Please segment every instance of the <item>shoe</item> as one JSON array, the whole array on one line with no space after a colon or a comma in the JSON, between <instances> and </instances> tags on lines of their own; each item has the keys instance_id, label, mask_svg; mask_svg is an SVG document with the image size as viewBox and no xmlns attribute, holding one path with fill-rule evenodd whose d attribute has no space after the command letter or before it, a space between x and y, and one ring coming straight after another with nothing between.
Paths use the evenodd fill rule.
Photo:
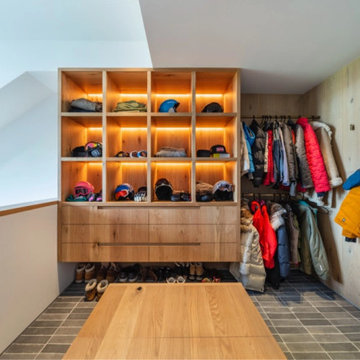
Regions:
<instances>
[{"instance_id":1,"label":"shoe","mask_svg":"<svg viewBox=\"0 0 360 360\"><path fill-rule=\"evenodd\" d=\"M95 278L89 280L85 287L85 297L87 301L92 301L95 299L97 291L97 282Z\"/></svg>"},{"instance_id":2,"label":"shoe","mask_svg":"<svg viewBox=\"0 0 360 360\"><path fill-rule=\"evenodd\" d=\"M185 283L186 281L186 279L182 276L181 275L177 277L176 280L177 283Z\"/></svg>"},{"instance_id":3,"label":"shoe","mask_svg":"<svg viewBox=\"0 0 360 360\"><path fill-rule=\"evenodd\" d=\"M88 263L85 268L85 283L89 282L89 281L95 277L95 265L90 263Z\"/></svg>"},{"instance_id":4,"label":"shoe","mask_svg":"<svg viewBox=\"0 0 360 360\"><path fill-rule=\"evenodd\" d=\"M189 280L195 280L196 271L196 267L195 263L190 263L189 270Z\"/></svg>"},{"instance_id":5,"label":"shoe","mask_svg":"<svg viewBox=\"0 0 360 360\"><path fill-rule=\"evenodd\" d=\"M158 278L155 272L150 268L148 269L146 269L146 273L144 279L143 277L143 282L152 283L157 282Z\"/></svg>"},{"instance_id":6,"label":"shoe","mask_svg":"<svg viewBox=\"0 0 360 360\"><path fill-rule=\"evenodd\" d=\"M118 275L118 269L116 264L115 263L111 263L110 266L107 271L106 276L106 280L110 283L116 282L115 281Z\"/></svg>"},{"instance_id":7,"label":"shoe","mask_svg":"<svg viewBox=\"0 0 360 360\"><path fill-rule=\"evenodd\" d=\"M140 268L139 265L135 265L129 268L128 281L131 283L133 283L137 281L139 277Z\"/></svg>"},{"instance_id":8,"label":"shoe","mask_svg":"<svg viewBox=\"0 0 360 360\"><path fill-rule=\"evenodd\" d=\"M75 277L75 283L82 283L84 281L85 273L85 264L80 263L80 264L77 265Z\"/></svg>"},{"instance_id":9,"label":"shoe","mask_svg":"<svg viewBox=\"0 0 360 360\"><path fill-rule=\"evenodd\" d=\"M96 279L98 283L106 278L107 271L108 265L108 263L101 263L101 267L100 268L97 272Z\"/></svg>"},{"instance_id":10,"label":"shoe","mask_svg":"<svg viewBox=\"0 0 360 360\"><path fill-rule=\"evenodd\" d=\"M127 268L125 268L120 271L118 280L120 283L124 283L128 281L128 273Z\"/></svg>"},{"instance_id":11,"label":"shoe","mask_svg":"<svg viewBox=\"0 0 360 360\"><path fill-rule=\"evenodd\" d=\"M196 280L201 281L203 277L204 273L204 269L202 263L196 263L195 267L196 279Z\"/></svg>"},{"instance_id":12,"label":"shoe","mask_svg":"<svg viewBox=\"0 0 360 360\"><path fill-rule=\"evenodd\" d=\"M108 288L109 284L110 283L106 280L103 280L98 283L96 288L97 292L96 299L98 302L102 296L107 288Z\"/></svg>"}]
</instances>

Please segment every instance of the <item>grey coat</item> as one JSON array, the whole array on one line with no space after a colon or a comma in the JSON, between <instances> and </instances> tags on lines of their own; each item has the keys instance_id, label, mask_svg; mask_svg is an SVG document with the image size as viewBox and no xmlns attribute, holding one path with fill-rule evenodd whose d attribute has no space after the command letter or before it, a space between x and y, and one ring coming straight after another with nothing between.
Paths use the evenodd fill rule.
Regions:
<instances>
[{"instance_id":1,"label":"grey coat","mask_svg":"<svg viewBox=\"0 0 360 360\"><path fill-rule=\"evenodd\" d=\"M313 182L311 176L309 165L307 159L304 138L304 133L303 128L297 124L295 134L296 132L296 140L295 147L296 153L299 169L299 174L301 185L305 189L314 187Z\"/></svg>"},{"instance_id":2,"label":"grey coat","mask_svg":"<svg viewBox=\"0 0 360 360\"><path fill-rule=\"evenodd\" d=\"M309 270L309 261L312 264L316 273L322 280L327 280L329 273L329 267L325 249L319 229L318 229L316 216L317 214L317 209L311 207L304 201L300 201L295 205L294 205L297 211L302 237L302 242L301 246L305 249L308 247L311 257L311 261L308 257L307 250L302 253L302 262L308 268L303 270L307 273L311 272L311 264Z\"/></svg>"},{"instance_id":3,"label":"grey coat","mask_svg":"<svg viewBox=\"0 0 360 360\"><path fill-rule=\"evenodd\" d=\"M255 136L255 140L251 148L252 152L255 169L253 183L256 188L261 185L263 181L264 173L264 164L265 142L265 133L260 127L256 120L253 120L249 128L254 132Z\"/></svg>"},{"instance_id":4,"label":"grey coat","mask_svg":"<svg viewBox=\"0 0 360 360\"><path fill-rule=\"evenodd\" d=\"M295 145L294 145L290 127L288 125L284 124L282 125L282 129L284 140L284 144L287 158L289 179L291 191L290 195L295 197L295 192L296 184L298 176L298 168L295 149Z\"/></svg>"}]
</instances>

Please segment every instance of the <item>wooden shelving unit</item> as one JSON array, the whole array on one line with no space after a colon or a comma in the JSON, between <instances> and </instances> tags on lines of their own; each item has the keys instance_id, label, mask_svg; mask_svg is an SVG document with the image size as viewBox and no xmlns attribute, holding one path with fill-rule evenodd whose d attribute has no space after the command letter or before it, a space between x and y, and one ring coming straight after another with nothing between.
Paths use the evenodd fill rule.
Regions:
<instances>
[{"instance_id":1,"label":"wooden shelving unit","mask_svg":"<svg viewBox=\"0 0 360 360\"><path fill-rule=\"evenodd\" d=\"M93 211L105 212L129 209L146 209L149 225L151 209L176 209L183 211L207 207L221 211L225 207L232 209L240 204L240 161L238 156L240 125L240 70L234 69L59 69L59 126L61 135L60 146L59 191L62 203L60 209L73 209L88 209L89 215ZM203 181L213 184L219 180L227 180L235 185L234 201L201 203L196 202L196 181ZM76 181L90 181L94 185L96 193L102 189L103 197L102 202L95 203L65 202L66 197L71 194ZM175 190L190 192L192 198L191 202L168 202L158 201L154 192L155 182L162 177L167 178ZM134 201L118 202L113 198L116 186L125 182L130 183L136 192L140 186L146 186L148 195L146 202L139 203ZM85 145L89 140L103 143L103 158L71 158L71 151L74 147ZM69 112L71 101L80 97L103 102L103 111L94 113L79 113ZM197 149L207 149L216 144L222 144L230 154L230 158L221 159L196 157ZM114 112L117 102L133 100L146 104L147 112ZM156 153L164 146L185 148L187 157L156 157ZM160 103L169 98L177 100L180 104L176 113L158 113ZM59 259L66 261L82 261L80 255L72 256L77 250L65 249L59 246ZM129 152L147 150L147 158L119 158L114 156L120 151ZM219 102L224 109L224 113L202 113L203 106L212 102ZM60 238L68 240L74 229L64 228ZM68 227L67 220L60 216L62 226ZM131 250L131 260L137 261ZM209 223L216 222L216 219L208 219ZM157 253L154 258L158 259L162 255ZM149 240L150 231L145 241Z\"/></svg>"}]
</instances>

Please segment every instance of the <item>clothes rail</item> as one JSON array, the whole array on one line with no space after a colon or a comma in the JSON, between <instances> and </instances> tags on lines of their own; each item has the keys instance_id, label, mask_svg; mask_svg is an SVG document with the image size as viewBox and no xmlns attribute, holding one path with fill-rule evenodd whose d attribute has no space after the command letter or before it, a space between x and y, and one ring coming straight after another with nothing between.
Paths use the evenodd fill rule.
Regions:
<instances>
[{"instance_id":1,"label":"clothes rail","mask_svg":"<svg viewBox=\"0 0 360 360\"><path fill-rule=\"evenodd\" d=\"M313 120L319 120L321 117L317 115L318 116L313 115L309 116L301 115L256 115L258 116L252 115L242 115L241 118L244 119L263 119L266 117L273 119L279 119L279 120L283 118L289 119L289 118L293 119L297 119L300 117L304 117Z\"/></svg>"}]
</instances>

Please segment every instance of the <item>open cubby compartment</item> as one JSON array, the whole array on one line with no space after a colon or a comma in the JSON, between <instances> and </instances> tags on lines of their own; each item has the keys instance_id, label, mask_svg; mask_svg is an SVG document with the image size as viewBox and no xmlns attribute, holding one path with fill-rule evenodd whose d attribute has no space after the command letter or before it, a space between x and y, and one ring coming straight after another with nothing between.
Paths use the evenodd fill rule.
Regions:
<instances>
[{"instance_id":1,"label":"open cubby compartment","mask_svg":"<svg viewBox=\"0 0 360 360\"><path fill-rule=\"evenodd\" d=\"M113 157L120 151L125 151L127 152L147 150L147 116L128 116L130 117L122 116L107 116L107 157Z\"/></svg>"},{"instance_id":2,"label":"open cubby compartment","mask_svg":"<svg viewBox=\"0 0 360 360\"><path fill-rule=\"evenodd\" d=\"M147 104L147 71L108 71L107 74L106 105L106 112L113 112L118 102L134 100L140 103Z\"/></svg>"},{"instance_id":3,"label":"open cubby compartment","mask_svg":"<svg viewBox=\"0 0 360 360\"><path fill-rule=\"evenodd\" d=\"M80 70L72 71L61 71L61 112L68 112L70 109L70 105L71 101L77 99L81 98L85 98L92 101L98 101L102 102L103 91L102 82L102 71L94 71L86 70L82 71Z\"/></svg>"},{"instance_id":4,"label":"open cubby compartment","mask_svg":"<svg viewBox=\"0 0 360 360\"><path fill-rule=\"evenodd\" d=\"M88 142L93 141L102 143L102 116L93 116L89 117L85 116L79 117L61 117L61 157L71 157L71 151L76 147L81 146L85 146Z\"/></svg>"},{"instance_id":5,"label":"open cubby compartment","mask_svg":"<svg viewBox=\"0 0 360 360\"><path fill-rule=\"evenodd\" d=\"M169 162L152 162L151 167L151 179L152 201L158 201L155 192L155 185L157 181L162 178L166 178L172 186L174 191L182 191L191 193L191 168L192 166L190 161Z\"/></svg>"},{"instance_id":6,"label":"open cubby compartment","mask_svg":"<svg viewBox=\"0 0 360 360\"><path fill-rule=\"evenodd\" d=\"M232 116L205 116L205 113L204 116L197 116L196 121L196 151L201 149L205 150L209 150L214 145L224 145L227 151L230 155L230 157L237 157L237 143L236 141L237 125L236 117Z\"/></svg>"},{"instance_id":7,"label":"open cubby compartment","mask_svg":"<svg viewBox=\"0 0 360 360\"><path fill-rule=\"evenodd\" d=\"M126 183L130 184L133 188L135 193L137 192L139 188L143 186L147 186L147 161L137 162L113 162L107 162L107 188L106 201L115 201L114 192L117 186Z\"/></svg>"},{"instance_id":8,"label":"open cubby compartment","mask_svg":"<svg viewBox=\"0 0 360 360\"><path fill-rule=\"evenodd\" d=\"M191 112L192 110L191 71L153 71L151 74L151 112L158 112L159 108L163 101L170 99L176 100L179 104L177 108L177 112Z\"/></svg>"},{"instance_id":9,"label":"open cubby compartment","mask_svg":"<svg viewBox=\"0 0 360 360\"><path fill-rule=\"evenodd\" d=\"M151 156L155 157L156 153L163 147L183 148L186 151L187 157L191 157L191 116L153 116L151 120Z\"/></svg>"},{"instance_id":10,"label":"open cubby compartment","mask_svg":"<svg viewBox=\"0 0 360 360\"><path fill-rule=\"evenodd\" d=\"M233 113L238 111L237 106L237 70L210 70L208 71L196 71L196 112L200 113L206 105L212 102L217 102L222 106L225 113Z\"/></svg>"},{"instance_id":11,"label":"open cubby compartment","mask_svg":"<svg viewBox=\"0 0 360 360\"><path fill-rule=\"evenodd\" d=\"M73 194L74 188L77 182L84 181L91 183L94 187L95 194L102 190L102 162L80 161L68 161L66 162L62 162L61 167L62 165L62 177L61 181L62 191L62 201L65 201L66 197Z\"/></svg>"},{"instance_id":12,"label":"open cubby compartment","mask_svg":"<svg viewBox=\"0 0 360 360\"><path fill-rule=\"evenodd\" d=\"M234 161L198 161L195 168L196 170L196 182L201 181L213 185L217 182L221 180L225 180L234 185L234 196L233 198L235 202L237 198L237 177L236 162Z\"/></svg>"}]
</instances>

